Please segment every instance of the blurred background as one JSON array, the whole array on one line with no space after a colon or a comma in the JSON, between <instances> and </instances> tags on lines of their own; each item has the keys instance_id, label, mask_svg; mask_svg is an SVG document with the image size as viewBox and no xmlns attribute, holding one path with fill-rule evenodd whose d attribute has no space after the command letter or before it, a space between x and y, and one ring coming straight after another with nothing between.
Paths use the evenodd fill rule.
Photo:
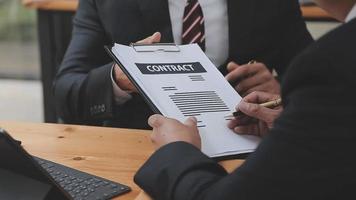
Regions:
<instances>
[{"instance_id":1,"label":"blurred background","mask_svg":"<svg viewBox=\"0 0 356 200\"><path fill-rule=\"evenodd\" d=\"M22 5L21 0L0 0L0 120L9 120L32 121L40 122L43 121L42 94L40 79L39 50L38 45L36 19L36 11L27 9Z\"/></svg>"},{"instance_id":2,"label":"blurred background","mask_svg":"<svg viewBox=\"0 0 356 200\"><path fill-rule=\"evenodd\" d=\"M41 77L38 24L37 19L38 12L34 9L25 8L20 0L0 0L0 120L10 120L36 122L43 122L45 119L43 104L43 87L41 81ZM339 25L337 22L328 20L308 20L307 24L310 31L315 39L319 38L328 31ZM64 14L67 22L68 23L68 12L59 13L59 15ZM71 17L75 12L71 12L69 15ZM46 18L46 15L41 16Z\"/></svg>"}]
</instances>

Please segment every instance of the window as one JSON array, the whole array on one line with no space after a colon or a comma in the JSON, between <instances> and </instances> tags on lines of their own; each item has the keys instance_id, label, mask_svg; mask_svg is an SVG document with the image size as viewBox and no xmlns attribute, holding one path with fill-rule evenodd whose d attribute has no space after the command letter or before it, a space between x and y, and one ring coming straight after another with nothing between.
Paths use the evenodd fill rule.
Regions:
<instances>
[{"instance_id":1,"label":"window","mask_svg":"<svg viewBox=\"0 0 356 200\"><path fill-rule=\"evenodd\" d=\"M34 10L30 10L23 7L20 0L0 0L0 78L29 79L39 79L40 75L39 58L36 27L36 13Z\"/></svg>"}]
</instances>

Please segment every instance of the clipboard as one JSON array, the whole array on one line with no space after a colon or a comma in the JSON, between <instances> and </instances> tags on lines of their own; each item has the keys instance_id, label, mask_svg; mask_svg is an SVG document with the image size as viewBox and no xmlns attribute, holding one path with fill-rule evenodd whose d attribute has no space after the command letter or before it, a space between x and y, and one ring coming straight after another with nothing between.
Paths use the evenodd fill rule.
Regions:
<instances>
[{"instance_id":1,"label":"clipboard","mask_svg":"<svg viewBox=\"0 0 356 200\"><path fill-rule=\"evenodd\" d=\"M168 52L180 52L180 50L179 46L174 43L161 43L149 44L145 44L131 43L130 46L137 52L155 52L159 51Z\"/></svg>"},{"instance_id":2,"label":"clipboard","mask_svg":"<svg viewBox=\"0 0 356 200\"><path fill-rule=\"evenodd\" d=\"M144 99L146 103L147 103L154 113L158 114L162 114L152 101L140 86L123 65L117 58L112 51L113 44L111 47L110 47L106 45L104 47L106 51L110 56L118 65L120 68L133 84ZM180 49L176 44L172 43L163 43L147 44L143 44L131 43L130 46L131 47L137 52L145 53L146 52L155 52L159 51L168 52L180 52Z\"/></svg>"},{"instance_id":3,"label":"clipboard","mask_svg":"<svg viewBox=\"0 0 356 200\"><path fill-rule=\"evenodd\" d=\"M202 138L202 151L211 158L223 158L227 156L240 155L253 152L261 139L253 136L241 136L234 133L226 126L229 119L225 118L232 113L236 105L242 98L226 80L197 44L183 45L178 45L170 43L157 43L155 44L131 44L130 46L115 44L111 47L105 46L105 49L112 58L127 76L137 89L153 112L175 119L182 122L188 117L192 116L196 117L198 122L197 126Z\"/></svg>"}]
</instances>

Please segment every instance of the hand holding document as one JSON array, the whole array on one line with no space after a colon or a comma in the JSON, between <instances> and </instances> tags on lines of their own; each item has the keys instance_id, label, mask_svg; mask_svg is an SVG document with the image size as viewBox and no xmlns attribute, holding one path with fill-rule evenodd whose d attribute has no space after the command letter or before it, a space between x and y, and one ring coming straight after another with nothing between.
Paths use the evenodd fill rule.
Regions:
<instances>
[{"instance_id":1,"label":"hand holding document","mask_svg":"<svg viewBox=\"0 0 356 200\"><path fill-rule=\"evenodd\" d=\"M174 118L182 122L188 117L193 116L197 118L200 135L202 139L202 151L207 155L211 157L217 157L252 152L258 144L260 138L253 136L245 136L237 135L227 127L228 122L233 118L226 118L226 116L232 113L236 105L241 101L241 97L231 86L217 69L206 56L199 46L195 44L178 46L170 44L140 45L127 46L123 45L115 44L110 51L111 55L145 98L155 112L162 114L167 117Z\"/></svg>"},{"instance_id":2,"label":"hand holding document","mask_svg":"<svg viewBox=\"0 0 356 200\"><path fill-rule=\"evenodd\" d=\"M115 69L115 81L119 88L125 91L134 92L136 93L137 91L136 87L134 86L128 78L122 71L120 67L115 64L114 71ZM157 32L152 35L151 36L137 42L139 44L148 44L159 43L161 39L161 34L158 32Z\"/></svg>"}]
</instances>

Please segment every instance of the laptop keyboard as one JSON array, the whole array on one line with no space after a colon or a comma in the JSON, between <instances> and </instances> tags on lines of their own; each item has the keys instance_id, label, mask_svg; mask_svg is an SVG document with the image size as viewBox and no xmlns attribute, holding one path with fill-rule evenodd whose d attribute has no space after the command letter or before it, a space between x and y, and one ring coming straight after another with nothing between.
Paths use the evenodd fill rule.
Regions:
<instances>
[{"instance_id":1,"label":"laptop keyboard","mask_svg":"<svg viewBox=\"0 0 356 200\"><path fill-rule=\"evenodd\" d=\"M99 177L83 172L43 159L36 157L34 157L37 162L46 170L59 185L71 195L73 199L78 200L105 200L110 199L119 195L130 191L131 189L127 186Z\"/></svg>"}]
</instances>

